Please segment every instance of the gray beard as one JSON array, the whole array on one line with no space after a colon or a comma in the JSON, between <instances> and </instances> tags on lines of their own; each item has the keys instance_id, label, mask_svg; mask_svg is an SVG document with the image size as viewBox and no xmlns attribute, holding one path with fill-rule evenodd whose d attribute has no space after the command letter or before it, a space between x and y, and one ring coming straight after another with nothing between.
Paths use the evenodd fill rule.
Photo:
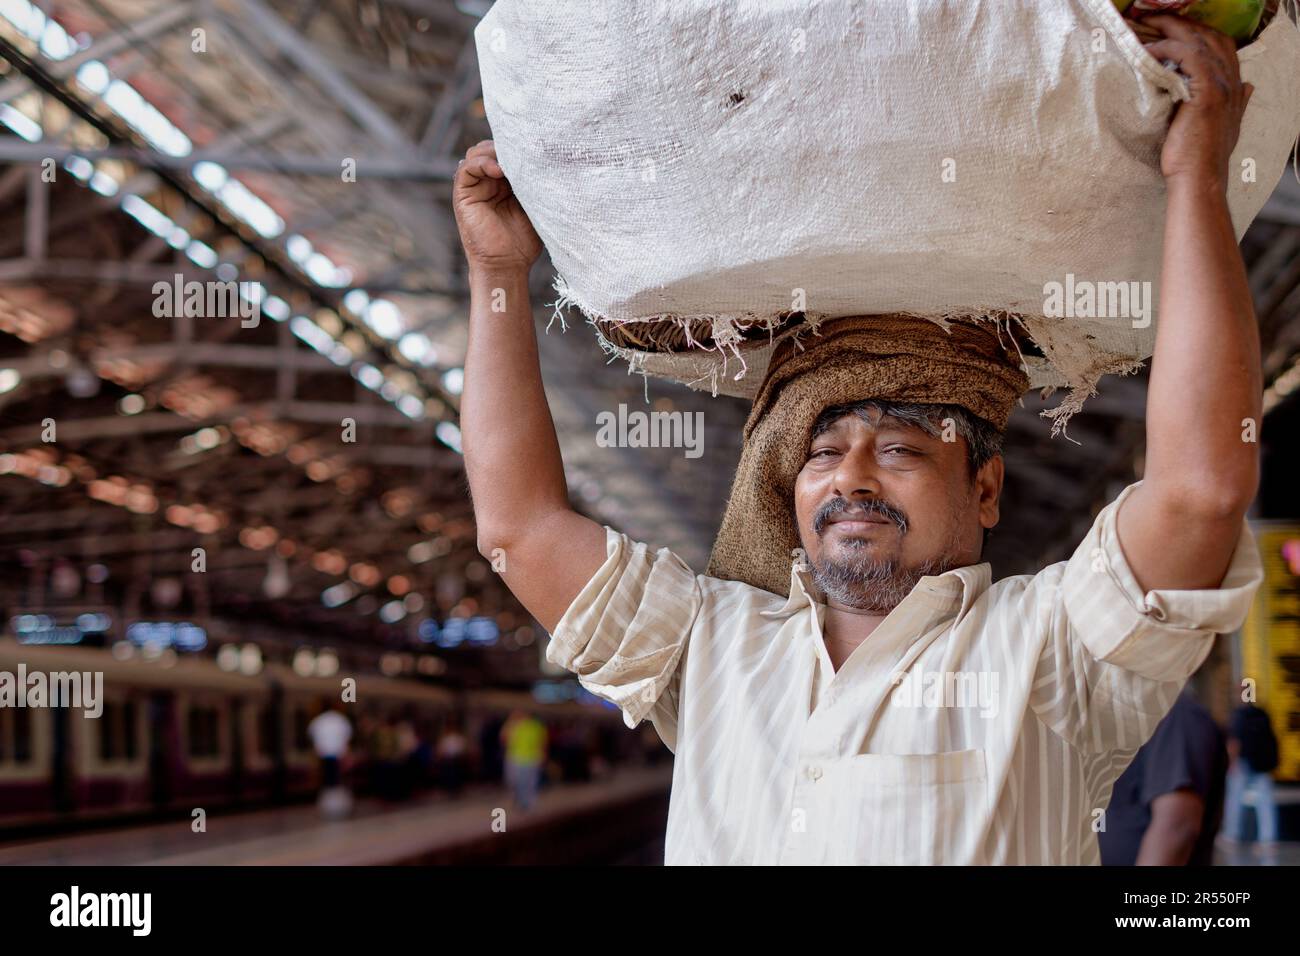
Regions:
<instances>
[{"instance_id":1,"label":"gray beard","mask_svg":"<svg viewBox=\"0 0 1300 956\"><path fill-rule=\"evenodd\" d=\"M827 598L847 607L875 613L889 613L910 593L921 578L942 573L960 565L949 553L928 561L916 567L902 567L896 558L882 561L863 555L841 562L820 562L812 565L812 574L814 582ZM865 542L858 550L866 548Z\"/></svg>"}]
</instances>

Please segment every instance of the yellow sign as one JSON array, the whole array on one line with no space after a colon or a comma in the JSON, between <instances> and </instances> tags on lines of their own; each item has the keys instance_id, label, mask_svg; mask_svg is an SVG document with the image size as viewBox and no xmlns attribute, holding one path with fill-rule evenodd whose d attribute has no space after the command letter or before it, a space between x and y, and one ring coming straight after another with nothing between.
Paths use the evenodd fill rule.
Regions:
<instances>
[{"instance_id":1,"label":"yellow sign","mask_svg":"<svg viewBox=\"0 0 1300 956\"><path fill-rule=\"evenodd\" d=\"M1264 570L1264 578L1242 632L1242 678L1254 680L1258 705L1268 713L1279 744L1280 763L1273 776L1280 781L1300 781L1300 523L1254 522L1252 526L1260 551Z\"/></svg>"}]
</instances>

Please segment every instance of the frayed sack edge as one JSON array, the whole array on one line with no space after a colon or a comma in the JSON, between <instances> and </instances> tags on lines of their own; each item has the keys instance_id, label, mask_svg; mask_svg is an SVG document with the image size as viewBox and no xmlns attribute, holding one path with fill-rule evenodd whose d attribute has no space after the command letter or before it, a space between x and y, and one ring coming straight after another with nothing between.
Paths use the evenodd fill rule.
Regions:
<instances>
[{"instance_id":1,"label":"frayed sack edge","mask_svg":"<svg viewBox=\"0 0 1300 956\"><path fill-rule=\"evenodd\" d=\"M628 373L664 378L719 396L719 382L728 376L739 382L751 370L745 354L792 338L797 348L802 335L817 335L820 325L835 316L805 312L802 319L791 321L788 315L762 314L750 312L683 315L667 313L617 321L588 308L559 275L553 284L557 294L547 332L557 319L566 332L565 309L576 308L595 331L599 345L611 362L618 358L628 363ZM955 321L992 322L1001 341L1004 334L1021 359L1022 368L1031 374L1036 371L1020 350L1017 329L1043 352L1045 364L1063 384L1040 386L1040 396L1046 400L1061 386L1069 392L1058 406L1039 413L1051 422L1050 436L1075 441L1067 433L1068 422L1096 392L1103 375L1132 375L1144 366L1145 360L1116 354L1079 342L1054 341L1062 320L1031 316L1000 309L964 309L939 312L900 311L896 314L932 321L946 330ZM645 351L620 346L609 340L600 327L601 322L613 325L671 324L683 336L687 348L671 351ZM649 372L645 366L646 359L659 356L704 363L704 373L696 378L674 378L663 372ZM711 342L698 341L695 330L707 323ZM1087 357L1087 361L1069 361L1069 353L1078 351ZM750 335L755 330L769 333L765 342Z\"/></svg>"}]
</instances>

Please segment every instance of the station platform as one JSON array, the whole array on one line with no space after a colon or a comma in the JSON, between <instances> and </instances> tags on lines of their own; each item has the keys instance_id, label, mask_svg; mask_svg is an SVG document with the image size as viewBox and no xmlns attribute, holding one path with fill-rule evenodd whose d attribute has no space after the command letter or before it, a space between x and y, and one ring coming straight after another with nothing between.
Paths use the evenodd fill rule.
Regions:
<instances>
[{"instance_id":1,"label":"station platform","mask_svg":"<svg viewBox=\"0 0 1300 956\"><path fill-rule=\"evenodd\" d=\"M613 776L593 783L552 785L542 791L534 808L527 813L511 810L502 787L471 787L458 799L431 794L394 805L372 798L357 799L347 819L325 820L314 803L250 811L208 814L206 832L194 833L188 820L85 831L0 845L0 866L31 865L110 866L282 866L558 863L625 864L661 864L672 765L619 769ZM1300 866L1300 843L1284 842L1266 850L1252 843L1231 844L1220 840L1215 849L1216 866ZM505 809L505 832L494 832L492 821Z\"/></svg>"},{"instance_id":2,"label":"station platform","mask_svg":"<svg viewBox=\"0 0 1300 956\"><path fill-rule=\"evenodd\" d=\"M622 768L609 778L591 783L554 785L544 789L529 812L513 811L502 787L473 788L457 799L429 795L398 804L358 798L348 819L326 820L314 804L207 816L205 832L195 833L188 820L70 834L0 845L0 865L218 865L352 865L526 863L660 863L672 769L665 766ZM504 833L492 828L505 809Z\"/></svg>"}]
</instances>

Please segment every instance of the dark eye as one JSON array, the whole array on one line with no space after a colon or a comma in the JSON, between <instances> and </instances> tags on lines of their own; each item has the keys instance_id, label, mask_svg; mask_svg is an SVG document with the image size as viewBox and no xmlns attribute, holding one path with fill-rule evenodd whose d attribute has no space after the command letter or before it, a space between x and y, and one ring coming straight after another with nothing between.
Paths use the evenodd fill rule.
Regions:
<instances>
[{"instance_id":1,"label":"dark eye","mask_svg":"<svg viewBox=\"0 0 1300 956\"><path fill-rule=\"evenodd\" d=\"M910 456L918 454L917 450L904 446L895 446L887 446L883 451L885 454L906 456Z\"/></svg>"},{"instance_id":2,"label":"dark eye","mask_svg":"<svg viewBox=\"0 0 1300 956\"><path fill-rule=\"evenodd\" d=\"M837 454L836 448L828 447L821 448L812 450L809 455L809 460L814 460L820 457Z\"/></svg>"}]
</instances>

